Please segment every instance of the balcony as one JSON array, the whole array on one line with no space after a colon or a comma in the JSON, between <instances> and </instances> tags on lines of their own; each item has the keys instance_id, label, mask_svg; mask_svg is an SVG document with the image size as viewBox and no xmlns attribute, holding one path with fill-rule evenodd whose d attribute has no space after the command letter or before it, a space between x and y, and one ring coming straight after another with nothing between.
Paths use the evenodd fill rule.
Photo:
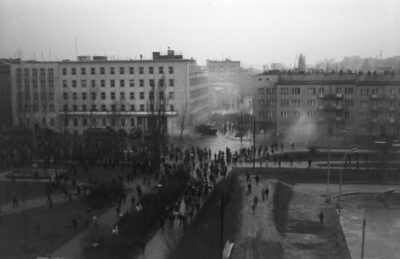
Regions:
<instances>
[{"instance_id":1,"label":"balcony","mask_svg":"<svg viewBox=\"0 0 400 259\"><path fill-rule=\"evenodd\" d=\"M342 110L344 108L340 105L337 105L336 108L338 110Z\"/></svg>"},{"instance_id":2,"label":"balcony","mask_svg":"<svg viewBox=\"0 0 400 259\"><path fill-rule=\"evenodd\" d=\"M341 117L336 117L336 121L341 122L339 121L343 121L343 118Z\"/></svg>"},{"instance_id":3,"label":"balcony","mask_svg":"<svg viewBox=\"0 0 400 259\"><path fill-rule=\"evenodd\" d=\"M323 99L340 99L344 97L345 96L341 93L336 93L338 94L320 94L319 93L318 98Z\"/></svg>"},{"instance_id":4,"label":"balcony","mask_svg":"<svg viewBox=\"0 0 400 259\"><path fill-rule=\"evenodd\" d=\"M371 94L371 99L377 99L378 97L378 95L377 94L373 94L372 96Z\"/></svg>"}]
</instances>

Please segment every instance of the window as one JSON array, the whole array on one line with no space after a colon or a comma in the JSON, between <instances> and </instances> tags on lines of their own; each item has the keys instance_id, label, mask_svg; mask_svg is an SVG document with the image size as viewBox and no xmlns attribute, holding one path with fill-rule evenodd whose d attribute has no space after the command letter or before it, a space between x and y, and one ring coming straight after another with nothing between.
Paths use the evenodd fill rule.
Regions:
<instances>
[{"instance_id":1,"label":"window","mask_svg":"<svg viewBox=\"0 0 400 259\"><path fill-rule=\"evenodd\" d=\"M258 89L259 91L258 90L259 95L264 95L264 88L260 88Z\"/></svg>"},{"instance_id":2,"label":"window","mask_svg":"<svg viewBox=\"0 0 400 259\"><path fill-rule=\"evenodd\" d=\"M76 80L72 80L72 87L75 88L76 88L77 84L77 81Z\"/></svg>"},{"instance_id":3,"label":"window","mask_svg":"<svg viewBox=\"0 0 400 259\"><path fill-rule=\"evenodd\" d=\"M125 85L125 80L120 80L120 87L124 87Z\"/></svg>"},{"instance_id":4,"label":"window","mask_svg":"<svg viewBox=\"0 0 400 259\"><path fill-rule=\"evenodd\" d=\"M95 80L91 80L91 86L92 88L96 87L96 81Z\"/></svg>"},{"instance_id":5,"label":"window","mask_svg":"<svg viewBox=\"0 0 400 259\"><path fill-rule=\"evenodd\" d=\"M135 99L135 93L134 92L130 92L130 99L133 100Z\"/></svg>"},{"instance_id":6,"label":"window","mask_svg":"<svg viewBox=\"0 0 400 259\"><path fill-rule=\"evenodd\" d=\"M126 121L123 117L121 120L121 126L124 127L125 127L126 123Z\"/></svg>"},{"instance_id":7,"label":"window","mask_svg":"<svg viewBox=\"0 0 400 259\"><path fill-rule=\"evenodd\" d=\"M343 93L342 92L342 88L341 87L337 87L336 89L336 93L339 94Z\"/></svg>"},{"instance_id":8,"label":"window","mask_svg":"<svg viewBox=\"0 0 400 259\"><path fill-rule=\"evenodd\" d=\"M73 126L76 126L74 127L78 126L78 121L75 117L75 119L73 119Z\"/></svg>"},{"instance_id":9,"label":"window","mask_svg":"<svg viewBox=\"0 0 400 259\"><path fill-rule=\"evenodd\" d=\"M121 104L120 109L120 111L125 111L125 105L123 104Z\"/></svg>"},{"instance_id":10,"label":"window","mask_svg":"<svg viewBox=\"0 0 400 259\"><path fill-rule=\"evenodd\" d=\"M174 67L173 66L169 66L169 74L174 74Z\"/></svg>"},{"instance_id":11,"label":"window","mask_svg":"<svg viewBox=\"0 0 400 259\"><path fill-rule=\"evenodd\" d=\"M101 107L101 111L106 111L106 105L102 104Z\"/></svg>"},{"instance_id":12,"label":"window","mask_svg":"<svg viewBox=\"0 0 400 259\"><path fill-rule=\"evenodd\" d=\"M289 101L287 100L280 100L280 105L281 107L285 107L289 106Z\"/></svg>"},{"instance_id":13,"label":"window","mask_svg":"<svg viewBox=\"0 0 400 259\"><path fill-rule=\"evenodd\" d=\"M112 99L110 100L115 100L115 92L111 92L110 98Z\"/></svg>"},{"instance_id":14,"label":"window","mask_svg":"<svg viewBox=\"0 0 400 259\"><path fill-rule=\"evenodd\" d=\"M140 106L140 111L143 112L144 110L144 105L142 103Z\"/></svg>"},{"instance_id":15,"label":"window","mask_svg":"<svg viewBox=\"0 0 400 259\"><path fill-rule=\"evenodd\" d=\"M162 68L160 65L159 70L159 74L163 74L164 72L163 66Z\"/></svg>"},{"instance_id":16,"label":"window","mask_svg":"<svg viewBox=\"0 0 400 259\"><path fill-rule=\"evenodd\" d=\"M131 126L134 127L135 125L135 119L133 118L131 118L130 121Z\"/></svg>"},{"instance_id":17,"label":"window","mask_svg":"<svg viewBox=\"0 0 400 259\"><path fill-rule=\"evenodd\" d=\"M116 106L117 105L113 104L112 103L111 108L112 111L116 111Z\"/></svg>"},{"instance_id":18,"label":"window","mask_svg":"<svg viewBox=\"0 0 400 259\"><path fill-rule=\"evenodd\" d=\"M120 92L120 100L125 100L125 93L124 92Z\"/></svg>"},{"instance_id":19,"label":"window","mask_svg":"<svg viewBox=\"0 0 400 259\"><path fill-rule=\"evenodd\" d=\"M169 85L170 87L174 87L174 79L169 79Z\"/></svg>"},{"instance_id":20,"label":"window","mask_svg":"<svg viewBox=\"0 0 400 259\"><path fill-rule=\"evenodd\" d=\"M105 69L106 68L102 67L100 69L100 74L103 75L105 74Z\"/></svg>"},{"instance_id":21,"label":"window","mask_svg":"<svg viewBox=\"0 0 400 259\"><path fill-rule=\"evenodd\" d=\"M73 100L77 100L77 93L75 92L72 93L72 98Z\"/></svg>"},{"instance_id":22,"label":"window","mask_svg":"<svg viewBox=\"0 0 400 259\"><path fill-rule=\"evenodd\" d=\"M112 74L112 76L115 72L115 71L114 67L110 67L110 74Z\"/></svg>"},{"instance_id":23,"label":"window","mask_svg":"<svg viewBox=\"0 0 400 259\"><path fill-rule=\"evenodd\" d=\"M83 126L87 126L87 119L85 118L82 119L82 124Z\"/></svg>"},{"instance_id":24,"label":"window","mask_svg":"<svg viewBox=\"0 0 400 259\"><path fill-rule=\"evenodd\" d=\"M281 88L280 90L280 94L285 95L289 94L289 88Z\"/></svg>"},{"instance_id":25,"label":"window","mask_svg":"<svg viewBox=\"0 0 400 259\"><path fill-rule=\"evenodd\" d=\"M364 112L361 112L360 115L361 115L361 119L363 120L367 120L368 118L368 114Z\"/></svg>"},{"instance_id":26,"label":"window","mask_svg":"<svg viewBox=\"0 0 400 259\"><path fill-rule=\"evenodd\" d=\"M308 94L312 94L312 95L316 94L316 88L309 88L307 89L308 93Z\"/></svg>"},{"instance_id":27,"label":"window","mask_svg":"<svg viewBox=\"0 0 400 259\"><path fill-rule=\"evenodd\" d=\"M86 112L87 110L87 105L82 105L82 111Z\"/></svg>"},{"instance_id":28,"label":"window","mask_svg":"<svg viewBox=\"0 0 400 259\"><path fill-rule=\"evenodd\" d=\"M53 127L55 126L55 122L53 118L51 118L50 121L50 126Z\"/></svg>"},{"instance_id":29,"label":"window","mask_svg":"<svg viewBox=\"0 0 400 259\"><path fill-rule=\"evenodd\" d=\"M144 68L143 67L139 67L139 74L143 74L144 72Z\"/></svg>"},{"instance_id":30,"label":"window","mask_svg":"<svg viewBox=\"0 0 400 259\"><path fill-rule=\"evenodd\" d=\"M77 109L78 111L77 105L73 105L73 111L76 112L77 112Z\"/></svg>"},{"instance_id":31,"label":"window","mask_svg":"<svg viewBox=\"0 0 400 259\"><path fill-rule=\"evenodd\" d=\"M174 92L169 92L169 98L170 100L174 100Z\"/></svg>"},{"instance_id":32,"label":"window","mask_svg":"<svg viewBox=\"0 0 400 259\"><path fill-rule=\"evenodd\" d=\"M53 88L54 86L54 81L51 79L48 80L49 88Z\"/></svg>"},{"instance_id":33,"label":"window","mask_svg":"<svg viewBox=\"0 0 400 259\"><path fill-rule=\"evenodd\" d=\"M106 99L106 93L105 92L101 92L101 99L104 100Z\"/></svg>"},{"instance_id":34,"label":"window","mask_svg":"<svg viewBox=\"0 0 400 259\"><path fill-rule=\"evenodd\" d=\"M170 107L170 111L174 111L174 105L171 104Z\"/></svg>"},{"instance_id":35,"label":"window","mask_svg":"<svg viewBox=\"0 0 400 259\"><path fill-rule=\"evenodd\" d=\"M129 69L129 73L132 74L134 74L134 67L130 67Z\"/></svg>"},{"instance_id":36,"label":"window","mask_svg":"<svg viewBox=\"0 0 400 259\"><path fill-rule=\"evenodd\" d=\"M346 107L350 107L353 106L353 100L345 100L345 105Z\"/></svg>"},{"instance_id":37,"label":"window","mask_svg":"<svg viewBox=\"0 0 400 259\"><path fill-rule=\"evenodd\" d=\"M86 87L86 80L81 80L81 87L84 88Z\"/></svg>"},{"instance_id":38,"label":"window","mask_svg":"<svg viewBox=\"0 0 400 259\"><path fill-rule=\"evenodd\" d=\"M135 110L135 105L130 105L130 111L134 112Z\"/></svg>"},{"instance_id":39,"label":"window","mask_svg":"<svg viewBox=\"0 0 400 259\"><path fill-rule=\"evenodd\" d=\"M139 80L139 85L140 87L144 87L144 80L142 79Z\"/></svg>"},{"instance_id":40,"label":"window","mask_svg":"<svg viewBox=\"0 0 400 259\"><path fill-rule=\"evenodd\" d=\"M72 75L76 75L76 68L71 68L71 73Z\"/></svg>"},{"instance_id":41,"label":"window","mask_svg":"<svg viewBox=\"0 0 400 259\"><path fill-rule=\"evenodd\" d=\"M143 100L144 98L144 92L140 92L140 99Z\"/></svg>"},{"instance_id":42,"label":"window","mask_svg":"<svg viewBox=\"0 0 400 259\"><path fill-rule=\"evenodd\" d=\"M134 79L130 79L129 82L130 87L134 87Z\"/></svg>"},{"instance_id":43,"label":"window","mask_svg":"<svg viewBox=\"0 0 400 259\"><path fill-rule=\"evenodd\" d=\"M63 107L63 111L66 112L68 111L68 106L66 103Z\"/></svg>"},{"instance_id":44,"label":"window","mask_svg":"<svg viewBox=\"0 0 400 259\"><path fill-rule=\"evenodd\" d=\"M150 87L154 87L154 79L150 79L149 81L149 85Z\"/></svg>"},{"instance_id":45,"label":"window","mask_svg":"<svg viewBox=\"0 0 400 259\"><path fill-rule=\"evenodd\" d=\"M345 112L344 115L345 115L345 119L353 119L353 113L351 112Z\"/></svg>"},{"instance_id":46,"label":"window","mask_svg":"<svg viewBox=\"0 0 400 259\"><path fill-rule=\"evenodd\" d=\"M64 126L66 126L67 128L68 124L68 119L66 117L64 120Z\"/></svg>"},{"instance_id":47,"label":"window","mask_svg":"<svg viewBox=\"0 0 400 259\"><path fill-rule=\"evenodd\" d=\"M115 80L110 80L110 85L111 87L115 87Z\"/></svg>"},{"instance_id":48,"label":"window","mask_svg":"<svg viewBox=\"0 0 400 259\"><path fill-rule=\"evenodd\" d=\"M378 90L379 89L375 88L373 89L372 90L372 94L374 95L378 94Z\"/></svg>"},{"instance_id":49,"label":"window","mask_svg":"<svg viewBox=\"0 0 400 259\"><path fill-rule=\"evenodd\" d=\"M105 87L105 80L101 80L100 83L101 81L101 87Z\"/></svg>"},{"instance_id":50,"label":"window","mask_svg":"<svg viewBox=\"0 0 400 259\"><path fill-rule=\"evenodd\" d=\"M96 93L94 92L91 93L91 98L92 100L96 100Z\"/></svg>"},{"instance_id":51,"label":"window","mask_svg":"<svg viewBox=\"0 0 400 259\"><path fill-rule=\"evenodd\" d=\"M87 93L86 92L82 92L82 100L86 100L87 98Z\"/></svg>"},{"instance_id":52,"label":"window","mask_svg":"<svg viewBox=\"0 0 400 259\"><path fill-rule=\"evenodd\" d=\"M95 75L96 73L96 71L95 67L91 67L91 75Z\"/></svg>"},{"instance_id":53,"label":"window","mask_svg":"<svg viewBox=\"0 0 400 259\"><path fill-rule=\"evenodd\" d=\"M101 123L104 128L106 125L106 119L102 118L104 119L101 119Z\"/></svg>"},{"instance_id":54,"label":"window","mask_svg":"<svg viewBox=\"0 0 400 259\"><path fill-rule=\"evenodd\" d=\"M292 88L292 94L295 95L299 95L300 93L300 88Z\"/></svg>"},{"instance_id":55,"label":"window","mask_svg":"<svg viewBox=\"0 0 400 259\"><path fill-rule=\"evenodd\" d=\"M68 93L64 92L63 94L63 98L64 100L68 100Z\"/></svg>"},{"instance_id":56,"label":"window","mask_svg":"<svg viewBox=\"0 0 400 259\"><path fill-rule=\"evenodd\" d=\"M64 68L63 67L62 72L63 75L67 75L67 70L68 69Z\"/></svg>"},{"instance_id":57,"label":"window","mask_svg":"<svg viewBox=\"0 0 400 259\"><path fill-rule=\"evenodd\" d=\"M152 100L154 99L154 92L152 91L150 92L149 93L149 99Z\"/></svg>"},{"instance_id":58,"label":"window","mask_svg":"<svg viewBox=\"0 0 400 259\"><path fill-rule=\"evenodd\" d=\"M281 114L281 118L288 118L288 112L286 111L282 111Z\"/></svg>"},{"instance_id":59,"label":"window","mask_svg":"<svg viewBox=\"0 0 400 259\"><path fill-rule=\"evenodd\" d=\"M49 107L49 110L50 112L54 112L54 109L55 107L52 103Z\"/></svg>"},{"instance_id":60,"label":"window","mask_svg":"<svg viewBox=\"0 0 400 259\"><path fill-rule=\"evenodd\" d=\"M307 100L307 104L310 108L311 107L315 106L316 102L316 100Z\"/></svg>"},{"instance_id":61,"label":"window","mask_svg":"<svg viewBox=\"0 0 400 259\"><path fill-rule=\"evenodd\" d=\"M81 68L81 75L86 75L86 69L85 68Z\"/></svg>"},{"instance_id":62,"label":"window","mask_svg":"<svg viewBox=\"0 0 400 259\"><path fill-rule=\"evenodd\" d=\"M163 79L159 79L159 84L158 82L159 87L164 87L164 80Z\"/></svg>"},{"instance_id":63,"label":"window","mask_svg":"<svg viewBox=\"0 0 400 259\"><path fill-rule=\"evenodd\" d=\"M96 111L97 110L97 106L96 105L92 105L91 107L91 111Z\"/></svg>"},{"instance_id":64,"label":"window","mask_svg":"<svg viewBox=\"0 0 400 259\"><path fill-rule=\"evenodd\" d=\"M120 74L123 75L125 71L124 67L120 67L119 70Z\"/></svg>"},{"instance_id":65,"label":"window","mask_svg":"<svg viewBox=\"0 0 400 259\"><path fill-rule=\"evenodd\" d=\"M154 69L151 65L151 67L149 67L149 74L153 74L154 73Z\"/></svg>"},{"instance_id":66,"label":"window","mask_svg":"<svg viewBox=\"0 0 400 259\"><path fill-rule=\"evenodd\" d=\"M67 80L63 80L62 83L63 81L62 85L63 83L63 88L67 88L68 87L67 82Z\"/></svg>"},{"instance_id":67,"label":"window","mask_svg":"<svg viewBox=\"0 0 400 259\"><path fill-rule=\"evenodd\" d=\"M292 100L291 102L293 107L294 106L300 106L300 100L296 99L297 100Z\"/></svg>"},{"instance_id":68,"label":"window","mask_svg":"<svg viewBox=\"0 0 400 259\"><path fill-rule=\"evenodd\" d=\"M369 89L361 89L360 92L361 90L361 95L366 96L364 95L369 95Z\"/></svg>"},{"instance_id":69,"label":"window","mask_svg":"<svg viewBox=\"0 0 400 259\"><path fill-rule=\"evenodd\" d=\"M353 94L354 89L352 88L346 87L345 90L345 94Z\"/></svg>"},{"instance_id":70,"label":"window","mask_svg":"<svg viewBox=\"0 0 400 259\"><path fill-rule=\"evenodd\" d=\"M325 92L325 88L319 88L318 90L319 94L324 94Z\"/></svg>"}]
</instances>

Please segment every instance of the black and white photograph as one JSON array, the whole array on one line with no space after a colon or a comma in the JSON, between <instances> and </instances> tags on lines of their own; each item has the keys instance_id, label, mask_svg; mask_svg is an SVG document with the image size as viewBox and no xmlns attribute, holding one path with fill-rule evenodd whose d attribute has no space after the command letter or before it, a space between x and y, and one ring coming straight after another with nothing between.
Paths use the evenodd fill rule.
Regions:
<instances>
[{"instance_id":1,"label":"black and white photograph","mask_svg":"<svg viewBox=\"0 0 400 259\"><path fill-rule=\"evenodd\" d=\"M342 259L400 259L400 0L84 0L0 0L0 259Z\"/></svg>"}]
</instances>

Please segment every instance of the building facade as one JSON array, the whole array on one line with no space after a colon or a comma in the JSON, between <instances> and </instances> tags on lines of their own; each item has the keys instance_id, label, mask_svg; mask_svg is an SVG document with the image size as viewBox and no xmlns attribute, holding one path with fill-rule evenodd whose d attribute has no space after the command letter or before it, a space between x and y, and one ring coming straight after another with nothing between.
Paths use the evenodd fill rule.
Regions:
<instances>
[{"instance_id":1,"label":"building facade","mask_svg":"<svg viewBox=\"0 0 400 259\"><path fill-rule=\"evenodd\" d=\"M343 134L385 136L399 136L400 130L400 75L391 74L383 75L325 74L273 74L265 73L255 76L253 99L253 107L258 130L270 131L279 135L289 135L296 131L306 130L312 132L312 134L324 136L331 135L339 136Z\"/></svg>"},{"instance_id":2,"label":"building facade","mask_svg":"<svg viewBox=\"0 0 400 259\"><path fill-rule=\"evenodd\" d=\"M20 62L19 60L13 59L0 59L0 116L0 128L6 129L12 127L12 114L11 93L11 64Z\"/></svg>"},{"instance_id":3,"label":"building facade","mask_svg":"<svg viewBox=\"0 0 400 259\"><path fill-rule=\"evenodd\" d=\"M207 117L207 110L201 108L207 105L209 84L205 83L196 88L203 89L196 98L190 95L191 80L197 76L191 74L197 67L195 60L185 59L180 55L174 55L174 51L169 50L166 55L155 52L152 60L107 60L107 57L97 56L91 57L87 56L79 57L78 61L48 62L24 62L12 66L13 103L14 125L33 127L35 126L48 127L57 131L81 134L88 128L111 128L129 133L139 128L145 131L151 128L151 118L159 115L165 118L165 130L171 133L176 126L174 120L182 110L183 104L189 103L188 110L199 118ZM205 100L203 104L196 104L195 98Z\"/></svg>"}]
</instances>

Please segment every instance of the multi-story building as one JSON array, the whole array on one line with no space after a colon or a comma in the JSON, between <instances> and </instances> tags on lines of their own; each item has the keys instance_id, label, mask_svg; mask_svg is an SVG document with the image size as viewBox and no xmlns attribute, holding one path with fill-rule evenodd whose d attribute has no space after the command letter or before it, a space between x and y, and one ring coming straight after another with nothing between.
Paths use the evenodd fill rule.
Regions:
<instances>
[{"instance_id":1,"label":"multi-story building","mask_svg":"<svg viewBox=\"0 0 400 259\"><path fill-rule=\"evenodd\" d=\"M20 62L20 59L0 59L0 116L0 128L8 128L12 127L12 115L11 94L11 64Z\"/></svg>"},{"instance_id":2,"label":"multi-story building","mask_svg":"<svg viewBox=\"0 0 400 259\"><path fill-rule=\"evenodd\" d=\"M24 62L12 66L13 102L14 124L17 125L49 127L57 131L81 134L88 128L103 128L110 127L116 130L123 130L129 133L133 129L139 128L145 130L151 127L151 118L157 115L164 117L165 129L173 133L173 128L177 127L174 118L184 111L199 119L207 117L209 93L206 75L193 72L198 68L194 59L185 59L180 55L175 55L173 50L168 50L166 56L154 51L152 60L107 60L107 57L99 56L90 57L86 56L79 57L78 61L46 62ZM196 95L192 95L193 87L197 90ZM183 111L184 104L188 104L188 109ZM201 83L192 83L199 78Z\"/></svg>"},{"instance_id":3,"label":"multi-story building","mask_svg":"<svg viewBox=\"0 0 400 259\"><path fill-rule=\"evenodd\" d=\"M291 134L291 130L313 130L315 135L339 135L344 134L386 136L399 136L400 130L400 75L396 74L376 75L362 75L338 73L325 75L321 74L274 74L266 72L255 77L253 97L253 107L258 130L270 131L284 135Z\"/></svg>"}]
</instances>

